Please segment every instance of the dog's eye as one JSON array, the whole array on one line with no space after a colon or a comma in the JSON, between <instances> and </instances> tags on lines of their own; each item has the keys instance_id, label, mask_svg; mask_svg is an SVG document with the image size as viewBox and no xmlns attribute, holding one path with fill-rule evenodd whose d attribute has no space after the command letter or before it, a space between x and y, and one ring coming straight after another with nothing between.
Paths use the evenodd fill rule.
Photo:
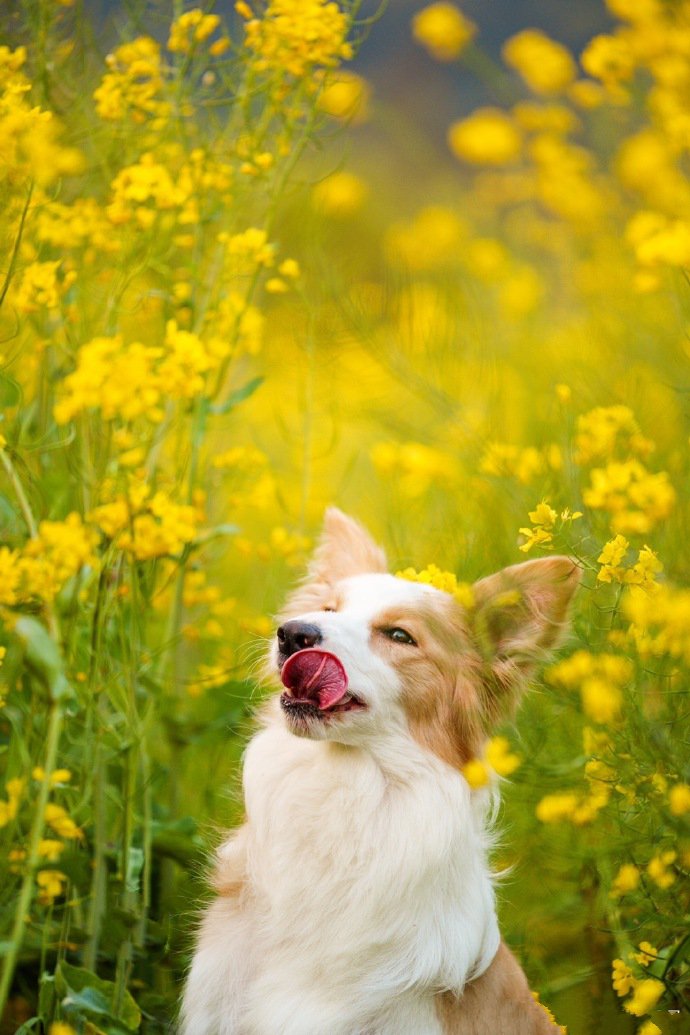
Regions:
<instances>
[{"instance_id":1,"label":"dog's eye","mask_svg":"<svg viewBox=\"0 0 690 1035\"><path fill-rule=\"evenodd\" d=\"M384 634L390 639L397 643L406 644L416 646L416 642L412 636L405 630L399 627L395 627L383 630Z\"/></svg>"},{"instance_id":2,"label":"dog's eye","mask_svg":"<svg viewBox=\"0 0 690 1035\"><path fill-rule=\"evenodd\" d=\"M324 606L321 610L324 612L335 612L336 608L333 606Z\"/></svg>"}]
</instances>

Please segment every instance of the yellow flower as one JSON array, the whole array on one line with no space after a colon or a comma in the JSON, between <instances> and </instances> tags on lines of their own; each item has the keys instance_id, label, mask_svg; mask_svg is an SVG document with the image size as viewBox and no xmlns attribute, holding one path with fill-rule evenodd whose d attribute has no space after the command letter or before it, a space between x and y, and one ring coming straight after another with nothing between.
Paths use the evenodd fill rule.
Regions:
<instances>
[{"instance_id":1,"label":"yellow flower","mask_svg":"<svg viewBox=\"0 0 690 1035\"><path fill-rule=\"evenodd\" d=\"M597 559L599 564L615 567L619 566L629 547L628 541L621 535L617 535L615 538L606 543L601 553Z\"/></svg>"},{"instance_id":2,"label":"yellow flower","mask_svg":"<svg viewBox=\"0 0 690 1035\"><path fill-rule=\"evenodd\" d=\"M68 783L72 775L70 771L66 769L54 769L50 777L50 782L52 786L62 783ZM38 781L43 781L45 778L45 772L42 767L35 767L32 771L32 778Z\"/></svg>"},{"instance_id":3,"label":"yellow flower","mask_svg":"<svg viewBox=\"0 0 690 1035\"><path fill-rule=\"evenodd\" d=\"M509 742L506 737L498 736L493 738L486 744L481 758L475 758L468 761L462 768L462 773L471 788L475 789L485 786L490 783L492 772L500 776L507 776L513 773L521 764L521 758L516 754L512 753Z\"/></svg>"},{"instance_id":4,"label":"yellow flower","mask_svg":"<svg viewBox=\"0 0 690 1035\"><path fill-rule=\"evenodd\" d=\"M318 105L319 109L334 118L348 123L359 124L367 120L371 90L365 79L355 73L345 70L340 70L328 77L318 97Z\"/></svg>"},{"instance_id":5,"label":"yellow flower","mask_svg":"<svg viewBox=\"0 0 690 1035\"><path fill-rule=\"evenodd\" d=\"M48 1035L76 1035L75 1029L69 1024L62 1022L53 1022L50 1026L48 1033Z\"/></svg>"},{"instance_id":6,"label":"yellow flower","mask_svg":"<svg viewBox=\"0 0 690 1035\"><path fill-rule=\"evenodd\" d=\"M351 58L353 51L346 39L349 26L348 19L334 0L269 0L261 18L254 17L250 6L244 3L236 8L245 19L245 44L254 54L254 66L259 71L271 71L300 78L304 77L316 67L333 68L342 60Z\"/></svg>"},{"instance_id":7,"label":"yellow flower","mask_svg":"<svg viewBox=\"0 0 690 1035\"><path fill-rule=\"evenodd\" d=\"M158 43L150 37L143 36L123 44L105 58L108 69L94 95L97 113L103 119L116 121L129 117L135 122L141 122L150 117L167 115L168 106L160 97L164 82L162 62Z\"/></svg>"},{"instance_id":8,"label":"yellow flower","mask_svg":"<svg viewBox=\"0 0 690 1035\"><path fill-rule=\"evenodd\" d=\"M60 266L60 260L44 262L35 262L28 265L24 270L18 286L13 295L14 304L21 313L31 313L36 312L43 308L52 310L58 306L63 289L58 279L58 270Z\"/></svg>"},{"instance_id":9,"label":"yellow flower","mask_svg":"<svg viewBox=\"0 0 690 1035\"><path fill-rule=\"evenodd\" d=\"M542 501L537 506L534 511L528 513L528 515L533 524L542 526L546 528L553 527L557 518L557 513L546 501Z\"/></svg>"},{"instance_id":10,"label":"yellow flower","mask_svg":"<svg viewBox=\"0 0 690 1035\"><path fill-rule=\"evenodd\" d=\"M665 991L665 986L661 981L651 978L635 982L632 996L624 1002L623 1007L625 1011L634 1016L642 1016L654 1008Z\"/></svg>"},{"instance_id":11,"label":"yellow flower","mask_svg":"<svg viewBox=\"0 0 690 1035\"><path fill-rule=\"evenodd\" d=\"M36 880L39 890L38 898L41 903L45 905L49 905L53 903L56 897L62 896L68 878L62 872L55 870L39 870L36 875Z\"/></svg>"},{"instance_id":12,"label":"yellow flower","mask_svg":"<svg viewBox=\"0 0 690 1035\"><path fill-rule=\"evenodd\" d=\"M563 92L574 80L576 73L576 64L568 49L561 44L551 39L538 29L527 29L508 40L503 48L503 58L508 65L517 70L530 88L536 93L546 95L555 95Z\"/></svg>"},{"instance_id":13,"label":"yellow flower","mask_svg":"<svg viewBox=\"0 0 690 1035\"><path fill-rule=\"evenodd\" d=\"M542 501L528 516L533 523L533 528L524 527L519 529L520 534L526 537L525 542L518 547L522 552L527 552L535 545L549 548L553 538L552 531L558 517L557 513L546 501Z\"/></svg>"},{"instance_id":14,"label":"yellow flower","mask_svg":"<svg viewBox=\"0 0 690 1035\"><path fill-rule=\"evenodd\" d=\"M618 898L637 889L640 882L640 871L636 865L628 863L621 866L613 880L611 885L610 896L614 898Z\"/></svg>"},{"instance_id":15,"label":"yellow flower","mask_svg":"<svg viewBox=\"0 0 690 1035\"><path fill-rule=\"evenodd\" d=\"M504 736L496 736L491 739L487 745L485 753L486 761L497 774L501 776L510 776L521 764L521 760L520 756L512 752L509 741Z\"/></svg>"},{"instance_id":16,"label":"yellow flower","mask_svg":"<svg viewBox=\"0 0 690 1035\"><path fill-rule=\"evenodd\" d=\"M663 890L667 889L676 881L676 875L670 867L676 859L676 852L672 850L667 850L653 857L647 865L647 872L650 878L657 886Z\"/></svg>"},{"instance_id":17,"label":"yellow flower","mask_svg":"<svg viewBox=\"0 0 690 1035\"><path fill-rule=\"evenodd\" d=\"M650 943L646 941L642 941L639 946L639 951L634 954L634 958L640 965L645 967L659 958L659 950Z\"/></svg>"},{"instance_id":18,"label":"yellow flower","mask_svg":"<svg viewBox=\"0 0 690 1035\"><path fill-rule=\"evenodd\" d=\"M413 37L426 48L435 59L446 62L456 60L475 36L477 28L454 4L440 0L422 9L412 18L412 29Z\"/></svg>"},{"instance_id":19,"label":"yellow flower","mask_svg":"<svg viewBox=\"0 0 690 1035\"><path fill-rule=\"evenodd\" d=\"M50 862L57 862L65 847L63 842L52 839L42 839L39 843L39 854L41 858L45 858Z\"/></svg>"},{"instance_id":20,"label":"yellow flower","mask_svg":"<svg viewBox=\"0 0 690 1035\"><path fill-rule=\"evenodd\" d=\"M53 803L48 803L45 808L45 819L49 826L60 836L67 839L79 840L83 838L83 832L73 820L69 816L67 812L64 808Z\"/></svg>"},{"instance_id":21,"label":"yellow flower","mask_svg":"<svg viewBox=\"0 0 690 1035\"><path fill-rule=\"evenodd\" d=\"M320 181L313 189L312 196L314 207L325 215L336 217L347 217L361 208L369 193L369 189L364 180L355 174L347 171L343 171L334 173Z\"/></svg>"},{"instance_id":22,"label":"yellow flower","mask_svg":"<svg viewBox=\"0 0 690 1035\"><path fill-rule=\"evenodd\" d=\"M414 270L434 269L445 264L457 261L460 245L467 232L467 227L453 210L443 206L432 205L423 207L410 221L393 223L388 229L385 241L386 257L391 264L405 267Z\"/></svg>"},{"instance_id":23,"label":"yellow flower","mask_svg":"<svg viewBox=\"0 0 690 1035\"><path fill-rule=\"evenodd\" d=\"M635 65L633 54L627 42L620 35L614 36L602 34L594 37L588 44L582 54L580 59L583 69L594 78L600 80L605 86L614 87L631 78Z\"/></svg>"},{"instance_id":24,"label":"yellow flower","mask_svg":"<svg viewBox=\"0 0 690 1035\"><path fill-rule=\"evenodd\" d=\"M97 569L98 559L95 552L98 536L96 532L83 524L80 514L72 513L63 521L44 521L39 524L38 535L28 540L17 558L15 571L19 576L19 583L14 585L15 600L28 600L32 598L52 600L66 582L84 569Z\"/></svg>"},{"instance_id":25,"label":"yellow flower","mask_svg":"<svg viewBox=\"0 0 690 1035\"><path fill-rule=\"evenodd\" d=\"M628 994L634 988L635 980L632 971L621 959L614 959L612 967L612 985L618 996L622 997Z\"/></svg>"},{"instance_id":26,"label":"yellow flower","mask_svg":"<svg viewBox=\"0 0 690 1035\"><path fill-rule=\"evenodd\" d=\"M681 816L690 811L690 785L682 782L671 787L668 793L669 807L673 816Z\"/></svg>"},{"instance_id":27,"label":"yellow flower","mask_svg":"<svg viewBox=\"0 0 690 1035\"><path fill-rule=\"evenodd\" d=\"M637 1030L636 1035L663 1035L662 1030L652 1021L649 1019L642 1023L642 1024Z\"/></svg>"},{"instance_id":28,"label":"yellow flower","mask_svg":"<svg viewBox=\"0 0 690 1035\"><path fill-rule=\"evenodd\" d=\"M19 552L12 550L3 545L0 549L0 604L12 606L17 600L17 592L21 579L21 570L19 566Z\"/></svg>"},{"instance_id":29,"label":"yellow flower","mask_svg":"<svg viewBox=\"0 0 690 1035\"><path fill-rule=\"evenodd\" d=\"M583 491L583 501L590 508L603 510L611 513L611 528L614 533L624 534L646 534L659 522L668 516L675 504L676 494L666 472L651 473L637 459L629 459L623 462L613 461L604 468L594 468L590 473L591 485Z\"/></svg>"},{"instance_id":30,"label":"yellow flower","mask_svg":"<svg viewBox=\"0 0 690 1035\"><path fill-rule=\"evenodd\" d=\"M486 765L479 759L471 759L462 767L461 771L471 789L476 789L485 786L489 783L490 775Z\"/></svg>"},{"instance_id":31,"label":"yellow flower","mask_svg":"<svg viewBox=\"0 0 690 1035\"><path fill-rule=\"evenodd\" d=\"M187 11L182 14L172 23L167 46L172 53L190 54L196 45L206 40L216 29L220 23L219 15L212 14L206 14L200 9L196 8Z\"/></svg>"},{"instance_id":32,"label":"yellow flower","mask_svg":"<svg viewBox=\"0 0 690 1035\"><path fill-rule=\"evenodd\" d=\"M572 817L578 806L579 799L577 794L568 792L548 795L541 799L536 808L536 816L542 823L554 823Z\"/></svg>"},{"instance_id":33,"label":"yellow flower","mask_svg":"<svg viewBox=\"0 0 690 1035\"><path fill-rule=\"evenodd\" d=\"M512 163L519 158L522 147L522 137L513 120L500 109L487 107L475 110L470 116L453 124L448 131L448 141L452 152L460 159L471 164L480 165L504 165Z\"/></svg>"},{"instance_id":34,"label":"yellow flower","mask_svg":"<svg viewBox=\"0 0 690 1035\"><path fill-rule=\"evenodd\" d=\"M643 436L631 408L621 405L606 407L598 407L577 417L575 441L575 462L580 465L611 459L626 459L631 455L645 459L654 448L653 442Z\"/></svg>"},{"instance_id":35,"label":"yellow flower","mask_svg":"<svg viewBox=\"0 0 690 1035\"><path fill-rule=\"evenodd\" d=\"M474 606L474 598L472 587L466 583L459 583L454 573L442 570L433 564L429 564L425 569L418 571L411 567L396 573L396 577L415 582L430 585L455 597L459 604L467 609Z\"/></svg>"},{"instance_id":36,"label":"yellow flower","mask_svg":"<svg viewBox=\"0 0 690 1035\"><path fill-rule=\"evenodd\" d=\"M623 696L619 687L603 678L592 676L583 681L581 687L581 696L583 711L587 717L600 724L606 724L614 722L619 718L623 703Z\"/></svg>"},{"instance_id":37,"label":"yellow flower","mask_svg":"<svg viewBox=\"0 0 690 1035\"><path fill-rule=\"evenodd\" d=\"M665 654L690 661L690 591L660 585L654 594L650 594L633 585L623 599L623 613L632 622L630 631L638 651L644 656L661 656Z\"/></svg>"}]
</instances>

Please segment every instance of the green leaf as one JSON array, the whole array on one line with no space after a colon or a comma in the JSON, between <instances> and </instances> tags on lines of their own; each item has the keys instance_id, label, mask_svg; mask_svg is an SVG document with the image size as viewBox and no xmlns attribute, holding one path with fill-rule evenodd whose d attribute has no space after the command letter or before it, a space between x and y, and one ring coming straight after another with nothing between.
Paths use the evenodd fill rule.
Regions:
<instances>
[{"instance_id":1,"label":"green leaf","mask_svg":"<svg viewBox=\"0 0 690 1035\"><path fill-rule=\"evenodd\" d=\"M165 822L154 821L152 825L153 833L153 847L156 854L174 860L187 869L192 868L197 865L204 857L204 844L198 833L198 827L195 820L191 817L183 817L177 820Z\"/></svg>"},{"instance_id":2,"label":"green leaf","mask_svg":"<svg viewBox=\"0 0 690 1035\"><path fill-rule=\"evenodd\" d=\"M15 632L24 645L26 662L48 688L54 701L75 696L74 692L65 675L63 661L59 648L45 627L37 620L29 616L23 615L15 622Z\"/></svg>"},{"instance_id":3,"label":"green leaf","mask_svg":"<svg viewBox=\"0 0 690 1035\"><path fill-rule=\"evenodd\" d=\"M21 390L17 382L4 373L0 372L0 408L5 408L17 406L21 400Z\"/></svg>"},{"instance_id":4,"label":"green leaf","mask_svg":"<svg viewBox=\"0 0 690 1035\"><path fill-rule=\"evenodd\" d=\"M56 991L61 1000L61 1006L66 1015L79 1019L94 1020L109 1035L127 1035L138 1030L141 1020L141 1012L131 995L125 990L123 994L119 1018L114 1016L113 1011L117 993L115 983L100 978L95 974L83 968L76 967L61 961L56 972Z\"/></svg>"},{"instance_id":5,"label":"green leaf","mask_svg":"<svg viewBox=\"0 0 690 1035\"><path fill-rule=\"evenodd\" d=\"M210 407L210 411L214 414L225 414L229 412L239 404L252 396L265 380L263 376L259 376L254 378L230 394L223 403L215 404Z\"/></svg>"},{"instance_id":6,"label":"green leaf","mask_svg":"<svg viewBox=\"0 0 690 1035\"><path fill-rule=\"evenodd\" d=\"M36 1016L23 1023L20 1027L16 1029L15 1035L28 1035L29 1032L40 1030L39 1026L41 1023L41 1017Z\"/></svg>"}]
</instances>

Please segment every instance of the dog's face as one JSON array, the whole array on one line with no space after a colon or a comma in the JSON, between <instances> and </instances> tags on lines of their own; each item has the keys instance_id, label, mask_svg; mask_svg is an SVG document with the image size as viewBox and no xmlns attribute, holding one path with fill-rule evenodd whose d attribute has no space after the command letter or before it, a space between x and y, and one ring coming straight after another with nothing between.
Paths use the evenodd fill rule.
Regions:
<instances>
[{"instance_id":1,"label":"dog's face","mask_svg":"<svg viewBox=\"0 0 690 1035\"><path fill-rule=\"evenodd\" d=\"M461 765L477 753L495 720L514 705L520 688L542 654L561 637L570 598L578 582L578 571L568 558L549 558L515 566L475 584L475 606L466 610L450 595L432 587L386 574L383 553L356 522L337 511L330 511L306 582L290 597L272 648L272 661L284 687L279 700L288 730L299 736L363 745L391 735L412 737L452 765Z\"/></svg>"}]
</instances>

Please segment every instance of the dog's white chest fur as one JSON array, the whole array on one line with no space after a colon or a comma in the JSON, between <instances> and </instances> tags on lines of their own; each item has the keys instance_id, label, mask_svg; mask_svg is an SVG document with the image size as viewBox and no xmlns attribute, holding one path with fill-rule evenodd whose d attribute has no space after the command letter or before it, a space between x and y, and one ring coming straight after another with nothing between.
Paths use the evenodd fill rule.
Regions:
<instances>
[{"instance_id":1,"label":"dog's white chest fur","mask_svg":"<svg viewBox=\"0 0 690 1035\"><path fill-rule=\"evenodd\" d=\"M251 742L245 762L245 794L249 824L247 847L253 916L250 975L240 1031L260 1035L353 1035L360 1032L433 1032L438 1030L433 1010L433 993L449 988L460 992L467 978L484 970L496 953L499 939L480 816L475 815L466 781L421 749L411 757L408 739L399 754L392 736L384 759L338 744L300 740L278 726L266 729Z\"/></svg>"}]
</instances>

